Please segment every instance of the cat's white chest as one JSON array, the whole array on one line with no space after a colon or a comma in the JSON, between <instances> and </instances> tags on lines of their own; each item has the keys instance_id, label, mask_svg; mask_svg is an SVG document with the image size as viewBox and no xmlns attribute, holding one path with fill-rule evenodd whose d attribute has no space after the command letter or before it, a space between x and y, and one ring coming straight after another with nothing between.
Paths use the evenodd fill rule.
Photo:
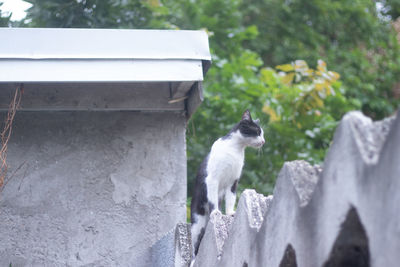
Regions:
<instances>
[{"instance_id":1,"label":"cat's white chest","mask_svg":"<svg viewBox=\"0 0 400 267\"><path fill-rule=\"evenodd\" d=\"M210 153L207 170L209 175L211 179L218 183L219 191L224 189L228 187L230 188L235 181L240 177L244 162L244 149L239 149L228 142L217 140L213 145Z\"/></svg>"}]
</instances>

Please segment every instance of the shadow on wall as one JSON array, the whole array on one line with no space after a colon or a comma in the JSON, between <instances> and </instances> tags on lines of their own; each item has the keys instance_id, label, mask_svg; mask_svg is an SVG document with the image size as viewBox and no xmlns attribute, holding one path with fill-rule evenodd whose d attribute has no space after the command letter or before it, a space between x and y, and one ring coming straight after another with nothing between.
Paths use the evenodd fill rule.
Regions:
<instances>
[{"instance_id":1,"label":"shadow on wall","mask_svg":"<svg viewBox=\"0 0 400 267\"><path fill-rule=\"evenodd\" d=\"M357 210L353 207L351 207L347 214L345 221L341 224L341 230L338 235L331 252L329 258L323 266L324 267L370 267L370 258L367 235L358 215ZM291 244L288 244L286 248L282 259L280 263L279 267L297 267L296 257L296 253Z\"/></svg>"},{"instance_id":2,"label":"shadow on wall","mask_svg":"<svg viewBox=\"0 0 400 267\"><path fill-rule=\"evenodd\" d=\"M334 244L329 258L323 266L326 267L370 267L370 256L367 235L358 215L357 211L353 206L347 213L346 219L341 226L341 230ZM297 265L289 265L293 267Z\"/></svg>"}]
</instances>

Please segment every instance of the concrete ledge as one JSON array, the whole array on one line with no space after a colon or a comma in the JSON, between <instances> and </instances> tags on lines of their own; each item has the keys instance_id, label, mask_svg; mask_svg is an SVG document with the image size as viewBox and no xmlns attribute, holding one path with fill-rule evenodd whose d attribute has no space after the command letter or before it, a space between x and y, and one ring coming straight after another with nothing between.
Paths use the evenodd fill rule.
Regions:
<instances>
[{"instance_id":1,"label":"concrete ledge","mask_svg":"<svg viewBox=\"0 0 400 267\"><path fill-rule=\"evenodd\" d=\"M248 246L254 243L261 227L264 222L265 215L266 215L273 200L272 196L265 197L261 194L257 194L255 190L245 190L242 194L238 204L237 211L229 233L229 235L224 245L223 252L224 255L231 255L231 257L223 256L220 262L221 266L244 266L245 263L254 253L252 245ZM216 262L213 266L217 266Z\"/></svg>"},{"instance_id":2,"label":"concrete ledge","mask_svg":"<svg viewBox=\"0 0 400 267\"><path fill-rule=\"evenodd\" d=\"M201 244L203 243L207 245L200 245L199 249L194 266L215 266L220 259L222 252L225 240L227 238L229 229L233 221L233 216L222 215L220 211L216 210L211 213L209 222L208 222L204 236Z\"/></svg>"}]
</instances>

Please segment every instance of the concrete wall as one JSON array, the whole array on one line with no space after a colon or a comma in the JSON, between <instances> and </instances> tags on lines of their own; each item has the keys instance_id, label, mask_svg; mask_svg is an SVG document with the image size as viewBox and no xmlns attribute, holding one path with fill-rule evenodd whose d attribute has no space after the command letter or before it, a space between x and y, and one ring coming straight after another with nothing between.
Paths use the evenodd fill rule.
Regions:
<instances>
[{"instance_id":1,"label":"concrete wall","mask_svg":"<svg viewBox=\"0 0 400 267\"><path fill-rule=\"evenodd\" d=\"M186 162L185 129L186 118L182 112L147 113L133 112L63 112L22 112L17 114L8 150L9 174L13 176L0 195L0 266L51 266L148 266L151 262L151 246L178 223L186 220ZM6 115L0 112L0 118Z\"/></svg>"},{"instance_id":2,"label":"concrete wall","mask_svg":"<svg viewBox=\"0 0 400 267\"><path fill-rule=\"evenodd\" d=\"M338 127L323 166L312 166L304 161L286 162L278 177L273 197L265 197L252 190L246 190L242 195L233 221L218 212L213 213L206 229L194 266L261 267L341 267L345 266L358 267L400 267L400 116L389 118L382 121L373 122L359 112L351 112L344 117Z\"/></svg>"}]
</instances>

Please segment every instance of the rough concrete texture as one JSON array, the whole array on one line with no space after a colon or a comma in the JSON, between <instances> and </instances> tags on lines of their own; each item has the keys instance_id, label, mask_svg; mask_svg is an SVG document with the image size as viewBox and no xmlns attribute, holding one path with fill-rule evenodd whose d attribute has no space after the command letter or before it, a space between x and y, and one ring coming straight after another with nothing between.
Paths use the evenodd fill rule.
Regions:
<instances>
[{"instance_id":1,"label":"rough concrete texture","mask_svg":"<svg viewBox=\"0 0 400 267\"><path fill-rule=\"evenodd\" d=\"M190 225L181 223L179 225L178 223L175 233L175 263L176 261L175 267L187 266L191 261L192 254L191 239L191 229Z\"/></svg>"},{"instance_id":2,"label":"rough concrete texture","mask_svg":"<svg viewBox=\"0 0 400 267\"><path fill-rule=\"evenodd\" d=\"M173 267L175 264L175 252L174 248L175 244L175 229L174 229L172 230L171 230L164 236L153 245L151 249L151 255L152 257L151 266L155 267L159 267L164 266Z\"/></svg>"},{"instance_id":3,"label":"rough concrete texture","mask_svg":"<svg viewBox=\"0 0 400 267\"><path fill-rule=\"evenodd\" d=\"M253 191L245 191L241 196L233 222L218 227L229 229L220 253L216 244L219 237L215 222L210 221L196 258L196 266L253 266L320 267L347 266L358 267L373 266L398 267L400 260L400 167L400 116L373 123L359 112L350 112L343 118L336 131L332 145L325 160L323 170L318 166L313 166L303 161L288 162L284 164L277 180L273 199L266 199ZM220 215L214 218L224 217Z\"/></svg>"},{"instance_id":4,"label":"rough concrete texture","mask_svg":"<svg viewBox=\"0 0 400 267\"><path fill-rule=\"evenodd\" d=\"M223 254L230 255L232 256L230 257L223 256L220 262L221 266L244 266L244 264L249 258L253 257L253 246L259 231L264 221L265 215L273 199L272 196L265 197L261 194L256 193L255 190L245 190L242 194L238 204L237 211L228 236L223 249ZM241 244L250 244L250 246L244 246ZM217 261L216 263L212 266L217 266Z\"/></svg>"},{"instance_id":5,"label":"rough concrete texture","mask_svg":"<svg viewBox=\"0 0 400 267\"><path fill-rule=\"evenodd\" d=\"M181 88L181 97L187 94L193 82L177 83L179 82L147 82L125 83L77 83L24 83L24 92L19 110L24 111L41 111L45 110L50 111L119 111L141 111L145 110L156 111L177 111L185 109L185 102L181 101L173 103L169 103L172 91L176 88ZM0 110L7 111L10 103L14 96L16 85L7 83L0 83ZM193 110L198 106L194 105ZM185 84L182 86L178 85Z\"/></svg>"},{"instance_id":6,"label":"rough concrete texture","mask_svg":"<svg viewBox=\"0 0 400 267\"><path fill-rule=\"evenodd\" d=\"M220 259L222 252L224 242L227 237L229 229L233 221L233 216L224 215L218 210L214 210L211 214L202 240L205 240L204 245L200 246L195 262L194 266L214 266L215 262Z\"/></svg>"},{"instance_id":7,"label":"rough concrete texture","mask_svg":"<svg viewBox=\"0 0 400 267\"><path fill-rule=\"evenodd\" d=\"M170 231L153 245L151 249L152 259L151 267L185 267L189 265L191 260L192 251L190 239L190 225L185 223L179 223L175 228Z\"/></svg>"},{"instance_id":8,"label":"rough concrete texture","mask_svg":"<svg viewBox=\"0 0 400 267\"><path fill-rule=\"evenodd\" d=\"M152 259L150 247L178 223L186 220L186 186L185 115L181 112L145 113L133 112L23 112L17 114L14 124L13 134L8 147L9 174L13 176L0 195L0 266L52 266L150 266Z\"/></svg>"}]
</instances>

